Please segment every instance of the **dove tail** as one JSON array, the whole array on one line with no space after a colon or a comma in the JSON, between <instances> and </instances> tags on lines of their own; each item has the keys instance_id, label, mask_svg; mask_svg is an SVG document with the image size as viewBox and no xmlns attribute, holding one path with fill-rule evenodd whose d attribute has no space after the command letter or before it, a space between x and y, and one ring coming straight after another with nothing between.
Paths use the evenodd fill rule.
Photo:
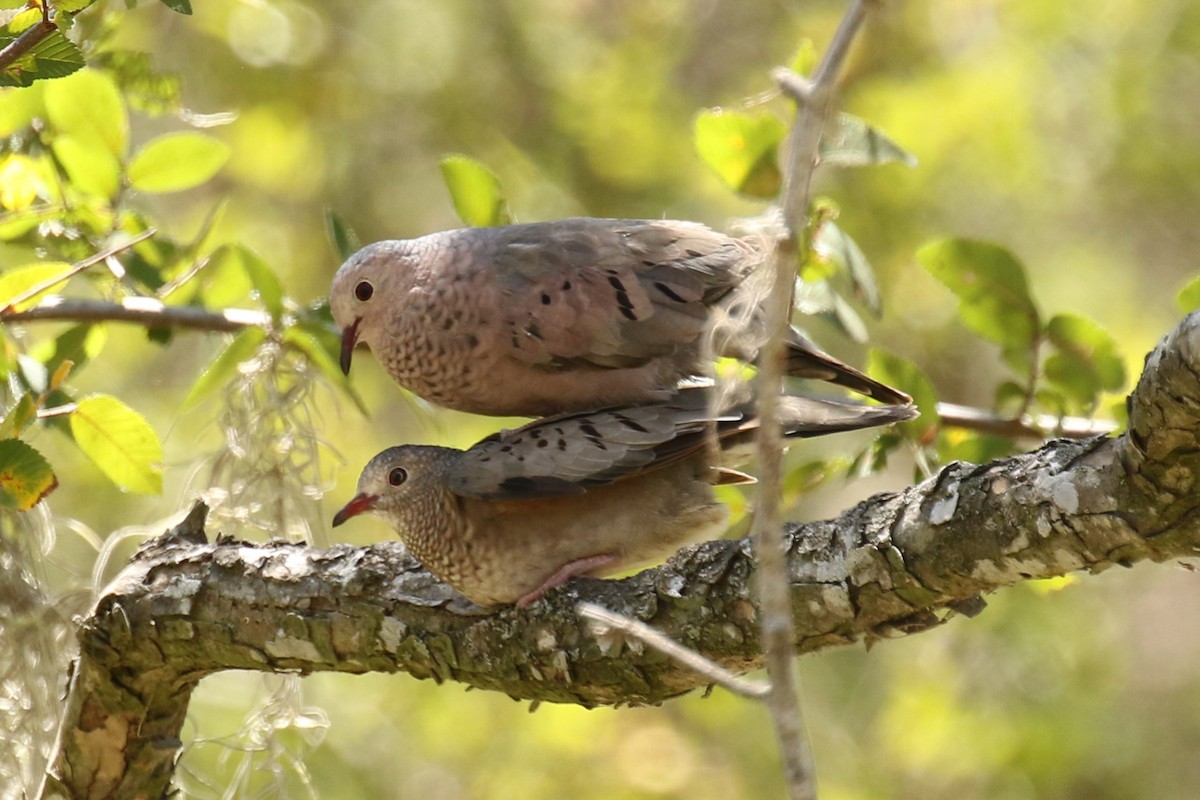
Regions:
<instances>
[{"instance_id":1,"label":"dove tail","mask_svg":"<svg viewBox=\"0 0 1200 800\"><path fill-rule=\"evenodd\" d=\"M918 414L917 408L911 404L869 406L821 400L790 395L780 397L780 417L784 435L788 437L804 438L891 424L915 418Z\"/></svg>"}]
</instances>

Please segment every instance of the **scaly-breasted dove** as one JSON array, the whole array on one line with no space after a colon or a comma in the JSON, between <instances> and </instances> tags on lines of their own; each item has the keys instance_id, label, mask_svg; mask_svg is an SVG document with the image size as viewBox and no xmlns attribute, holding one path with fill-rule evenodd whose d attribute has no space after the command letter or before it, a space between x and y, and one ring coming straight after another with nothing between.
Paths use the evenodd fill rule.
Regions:
<instances>
[{"instance_id":1,"label":"scaly-breasted dove","mask_svg":"<svg viewBox=\"0 0 1200 800\"><path fill-rule=\"evenodd\" d=\"M751 403L739 403L713 416L706 388L687 388L668 401L547 418L484 439L467 450L412 445L387 448L368 463L359 478L356 496L334 516L335 527L361 512L375 512L395 530L413 555L429 570L478 605L527 604L574 575L605 574L635 564L664 558L683 543L720 534L727 512L712 493L714 484L748 482L751 477L711 463L713 436L724 452L751 439L758 424ZM780 416L786 436L807 437L892 423L916 416L914 406L859 406L784 395Z\"/></svg>"},{"instance_id":2,"label":"scaly-breasted dove","mask_svg":"<svg viewBox=\"0 0 1200 800\"><path fill-rule=\"evenodd\" d=\"M414 393L438 405L479 414L537 416L656 401L669 397L681 380L705 373L703 339L711 324L712 306L728 297L763 259L756 247L693 222L576 218L548 222L444 231L414 239L379 241L358 251L340 267L332 283L330 301L333 317L343 331L341 365L348 374L355 343L366 343L392 377ZM793 376L830 381L887 403L906 403L912 399L827 354L793 330L788 346L788 373Z\"/></svg>"}]
</instances>

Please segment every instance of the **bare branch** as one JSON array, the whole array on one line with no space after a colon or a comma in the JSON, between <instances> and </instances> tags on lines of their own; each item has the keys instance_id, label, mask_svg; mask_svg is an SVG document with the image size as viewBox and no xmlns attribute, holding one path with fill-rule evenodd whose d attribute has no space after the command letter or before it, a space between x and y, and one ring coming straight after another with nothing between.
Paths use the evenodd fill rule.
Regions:
<instances>
[{"instance_id":1,"label":"bare branch","mask_svg":"<svg viewBox=\"0 0 1200 800\"><path fill-rule=\"evenodd\" d=\"M747 680L738 676L694 651L680 645L654 628L631 618L610 611L593 603L582 602L576 605L576 610L580 615L597 623L592 626L593 632L604 647L603 640L611 635L613 629L643 642L704 677L736 694L753 699L764 699L771 691L770 686L759 682Z\"/></svg>"},{"instance_id":2,"label":"bare branch","mask_svg":"<svg viewBox=\"0 0 1200 800\"><path fill-rule=\"evenodd\" d=\"M1115 433L1119 427L1110 421L1073 417L1058 417L1046 414L1036 415L1023 415L1015 418L1002 416L973 407L943 402L938 402L937 411L943 425L1014 439L1026 438L1043 440L1052 436L1076 439L1082 439Z\"/></svg>"},{"instance_id":3,"label":"bare branch","mask_svg":"<svg viewBox=\"0 0 1200 800\"><path fill-rule=\"evenodd\" d=\"M48 17L48 4L43 4L43 17L41 21L26 30L18 37L0 51L0 70L7 69L57 29L56 24Z\"/></svg>"},{"instance_id":4,"label":"bare branch","mask_svg":"<svg viewBox=\"0 0 1200 800\"><path fill-rule=\"evenodd\" d=\"M593 603L645 624L734 674L764 666L760 611L750 586L758 571L747 541L717 541L686 548L666 564L619 581L577 578L526 609L504 608L483 615L422 569L397 542L322 550L289 543L205 542L200 512L165 536L148 543L104 591L84 624L51 787L64 797L162 796L168 786L190 693L204 676L227 668L267 671L408 672L416 677L458 681L517 697L590 706L658 702L709 684L711 680L652 648L601 647L574 610L579 602ZM830 520L788 527L785 533L797 653L916 634L982 608L981 597L1007 585L1077 571L1095 573L1144 560L1171 561L1200 556L1200 316L1194 314L1158 347L1130 399L1130 432L1120 437L1053 441L1035 451L979 466L955 462L919 486L869 499Z\"/></svg>"},{"instance_id":5,"label":"bare branch","mask_svg":"<svg viewBox=\"0 0 1200 800\"><path fill-rule=\"evenodd\" d=\"M10 300L4 308L0 310L0 317L12 313L15 307L51 288L68 280L75 275L153 236L157 232L153 227L136 236L113 246L86 259L79 261L63 274L50 278L37 284Z\"/></svg>"},{"instance_id":6,"label":"bare branch","mask_svg":"<svg viewBox=\"0 0 1200 800\"><path fill-rule=\"evenodd\" d=\"M762 607L762 634L772 692L766 697L784 761L784 774L791 800L813 800L816 796L813 762L802 719L794 665L795 634L779 513L782 482L782 450L777 401L782 388L785 333L789 326L797 256L807 247L807 213L811 200L811 182L818 156L820 140L831 106L837 77L851 44L869 9L865 0L853 0L810 83L786 74L780 85L797 99L797 110L791 130L782 190L782 204L786 235L774 248L772 262L773 280L766 310L766 325L770 335L760 354L758 415L762 422L758 437L759 489L752 532L760 571L759 587Z\"/></svg>"},{"instance_id":7,"label":"bare branch","mask_svg":"<svg viewBox=\"0 0 1200 800\"><path fill-rule=\"evenodd\" d=\"M0 322L7 324L20 324L47 321L100 322L111 321L138 324L148 328L168 327L218 332L233 332L248 327L269 327L272 319L266 313L248 309L226 309L222 311L212 311L192 306L169 306L154 298L132 297L119 302L109 302L56 296L46 297L35 307L19 312L0 312Z\"/></svg>"}]
</instances>

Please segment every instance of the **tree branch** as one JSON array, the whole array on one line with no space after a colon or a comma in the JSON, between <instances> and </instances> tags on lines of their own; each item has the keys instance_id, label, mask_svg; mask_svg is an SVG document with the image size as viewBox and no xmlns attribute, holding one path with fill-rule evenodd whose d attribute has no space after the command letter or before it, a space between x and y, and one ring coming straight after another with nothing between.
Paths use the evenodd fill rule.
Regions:
<instances>
[{"instance_id":1,"label":"tree branch","mask_svg":"<svg viewBox=\"0 0 1200 800\"><path fill-rule=\"evenodd\" d=\"M0 311L0 322L7 324L20 324L49 321L96 322L112 321L133 323L149 328L179 328L217 332L234 332L251 326L270 327L271 319L268 314L254 310L232 308L217 312L191 306L169 306L154 298L132 297L116 302L71 298L56 295L45 298L35 307L20 312Z\"/></svg>"},{"instance_id":2,"label":"tree branch","mask_svg":"<svg viewBox=\"0 0 1200 800\"><path fill-rule=\"evenodd\" d=\"M57 25L48 17L48 7L43 5L43 19L24 31L15 39L2 49L0 49L0 72L7 69L57 29Z\"/></svg>"},{"instance_id":3,"label":"tree branch","mask_svg":"<svg viewBox=\"0 0 1200 800\"><path fill-rule=\"evenodd\" d=\"M763 644L771 689L765 699L779 743L786 785L791 800L816 800L814 766L804 724L795 671L793 651L796 633L790 610L788 575L779 507L782 490L782 433L778 419L779 396L783 386L785 336L789 327L797 258L807 255L811 183L818 159L820 141L833 103L837 80L851 45L870 8L870 0L852 0L810 83L786 70L779 76L782 87L796 98L797 108L788 143L781 199L785 235L775 243L771 256L772 288L766 303L766 328L770 335L761 350L757 412L761 422L757 437L759 490L756 500L752 536L761 572L759 581Z\"/></svg>"},{"instance_id":4,"label":"tree branch","mask_svg":"<svg viewBox=\"0 0 1200 800\"><path fill-rule=\"evenodd\" d=\"M144 546L102 595L83 626L51 788L68 797L161 796L167 788L190 692L202 677L227 668L267 671L408 672L416 677L458 681L515 697L594 706L660 702L704 685L707 679L633 639L600 646L573 609L585 600L650 625L736 674L763 666L758 606L749 585L756 568L747 541L715 541L684 549L666 564L620 581L576 579L527 609L505 608L485 615L461 602L391 541L364 548L337 546L324 551L289 543L205 542L200 507L182 525ZM972 615L982 609L981 595L1022 580L1197 556L1200 545L1200 315L1192 315L1158 346L1130 400L1130 433L1120 437L1052 441L1036 451L978 466L955 462L917 487L868 499L831 520L787 527L791 604L799 653L916 633L941 624L956 613Z\"/></svg>"}]
</instances>

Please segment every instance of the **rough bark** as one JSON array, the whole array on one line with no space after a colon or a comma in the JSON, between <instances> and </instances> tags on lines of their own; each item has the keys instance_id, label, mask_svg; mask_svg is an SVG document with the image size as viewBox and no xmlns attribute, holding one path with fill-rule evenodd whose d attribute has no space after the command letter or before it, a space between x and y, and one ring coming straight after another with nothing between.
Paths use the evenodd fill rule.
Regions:
<instances>
[{"instance_id":1,"label":"rough bark","mask_svg":"<svg viewBox=\"0 0 1200 800\"><path fill-rule=\"evenodd\" d=\"M416 677L457 681L519 697L592 706L660 702L703 685L703 679L634 641L593 637L572 609L582 599L645 621L724 666L743 672L761 665L750 547L746 541L716 541L686 549L666 564L621 581L576 580L529 608L482 613L458 601L394 543L320 550L287 543L206 542L202 505L185 522L143 547L102 595L81 630L64 728L48 792L74 798L157 797L167 791L189 696L200 678L224 669L275 671L407 672ZM874 496L833 519L787 529L798 652L913 633L938 625L953 613L974 614L983 608L982 594L1023 580L1200 554L1200 491L1200 316L1192 315L1155 350L1129 403L1130 431L1121 437L1052 441L1036 451L982 465L951 463L928 481L899 493Z\"/></svg>"}]
</instances>

